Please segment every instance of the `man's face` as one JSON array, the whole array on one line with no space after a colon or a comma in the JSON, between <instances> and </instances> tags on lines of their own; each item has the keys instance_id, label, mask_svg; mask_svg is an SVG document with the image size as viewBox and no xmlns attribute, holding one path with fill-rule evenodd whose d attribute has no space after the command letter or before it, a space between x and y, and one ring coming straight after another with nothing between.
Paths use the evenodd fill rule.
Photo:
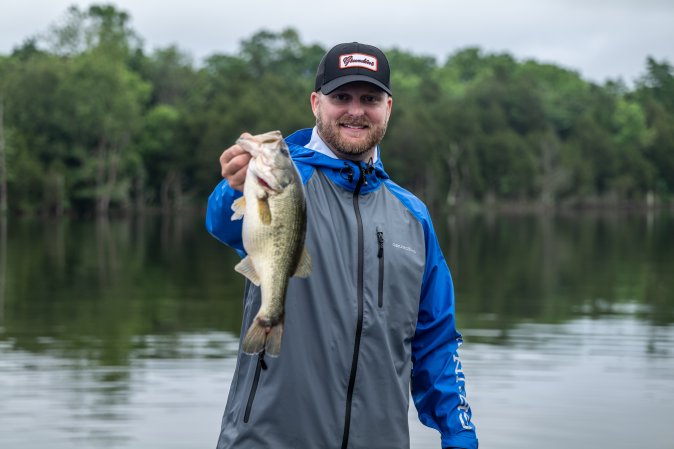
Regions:
<instances>
[{"instance_id":1,"label":"man's face","mask_svg":"<svg viewBox=\"0 0 674 449\"><path fill-rule=\"evenodd\" d=\"M353 160L366 160L373 156L375 147L383 139L392 107L392 99L388 94L372 84L363 82L356 82L347 84L326 95L314 91L311 96L312 109L315 116L319 135L338 156Z\"/></svg>"}]
</instances>

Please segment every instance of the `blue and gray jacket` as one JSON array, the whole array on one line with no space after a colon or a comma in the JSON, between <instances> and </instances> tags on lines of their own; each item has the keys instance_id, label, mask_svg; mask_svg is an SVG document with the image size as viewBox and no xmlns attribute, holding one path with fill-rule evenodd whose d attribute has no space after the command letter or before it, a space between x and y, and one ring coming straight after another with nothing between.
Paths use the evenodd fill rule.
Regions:
<instances>
[{"instance_id":1,"label":"blue and gray jacket","mask_svg":"<svg viewBox=\"0 0 674 449\"><path fill-rule=\"evenodd\" d=\"M294 133L286 139L305 186L308 219L306 247L312 258L313 270L308 279L292 278L287 291L284 338L279 358L239 353L223 419L217 448L264 448L287 449L352 448L385 449L409 447L408 412L410 387L422 423L440 431L442 447L477 448L477 440L466 395L465 381L457 351L462 339L455 326L453 285L450 273L438 243L427 208L421 201L389 179L380 160L372 166L332 158L305 147L311 136L311 128ZM215 237L245 256L241 235L241 221L231 221L231 203L242 194L230 188L224 179L209 197L206 228ZM260 290L246 280L243 329L248 329L260 305Z\"/></svg>"}]
</instances>

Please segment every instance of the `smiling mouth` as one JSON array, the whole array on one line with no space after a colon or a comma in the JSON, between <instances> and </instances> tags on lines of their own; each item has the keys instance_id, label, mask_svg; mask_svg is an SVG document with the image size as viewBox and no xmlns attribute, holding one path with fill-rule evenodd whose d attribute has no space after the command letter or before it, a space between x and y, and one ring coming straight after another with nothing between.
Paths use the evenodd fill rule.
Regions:
<instances>
[{"instance_id":1,"label":"smiling mouth","mask_svg":"<svg viewBox=\"0 0 674 449\"><path fill-rule=\"evenodd\" d=\"M340 126L345 128L350 129L359 130L366 129L369 127L366 125L362 125L344 124L340 124Z\"/></svg>"}]
</instances>

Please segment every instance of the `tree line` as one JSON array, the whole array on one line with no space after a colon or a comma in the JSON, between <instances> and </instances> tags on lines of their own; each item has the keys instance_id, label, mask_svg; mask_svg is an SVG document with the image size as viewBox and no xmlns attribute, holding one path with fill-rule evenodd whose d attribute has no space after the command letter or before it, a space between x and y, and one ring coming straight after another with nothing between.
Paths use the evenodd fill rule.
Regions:
<instances>
[{"instance_id":1,"label":"tree line","mask_svg":"<svg viewBox=\"0 0 674 449\"><path fill-rule=\"evenodd\" d=\"M326 49L320 45L303 43L294 28L279 32L259 31L241 42L237 54L213 54L198 65L175 45L146 53L141 37L130 26L130 15L109 5L94 5L85 10L70 7L64 20L15 48L10 55L0 55L0 209L26 215L101 215L159 210L169 212L202 204L219 178L218 155L245 130L255 133L278 129L285 135L314 123L308 101L317 66ZM612 205L670 205L674 191L674 69L669 62L647 58L644 73L631 88L619 80L597 84L584 80L578 72L532 60L519 61L507 53L485 53L478 48L467 48L450 55L442 64L433 57L385 48L392 68L394 110L382 148L385 167L392 177L433 205L525 204L549 207Z\"/></svg>"}]
</instances>

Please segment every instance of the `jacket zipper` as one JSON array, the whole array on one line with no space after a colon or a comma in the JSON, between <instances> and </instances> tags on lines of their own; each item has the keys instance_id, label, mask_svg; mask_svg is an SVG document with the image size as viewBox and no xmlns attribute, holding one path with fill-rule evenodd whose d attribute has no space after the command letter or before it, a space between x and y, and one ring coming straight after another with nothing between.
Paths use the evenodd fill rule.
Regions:
<instances>
[{"instance_id":1,"label":"jacket zipper","mask_svg":"<svg viewBox=\"0 0 674 449\"><path fill-rule=\"evenodd\" d=\"M359 205L359 195L362 185L366 183L365 177L366 173L366 169L359 164L360 172L360 176L357 182L353 195L353 205L357 222L358 257L357 266L357 294L358 310L355 341L346 401L345 422L341 448L346 449L348 445L350 425L352 402L359 355L359 350L363 324L363 292L364 248L363 225Z\"/></svg>"},{"instance_id":2,"label":"jacket zipper","mask_svg":"<svg viewBox=\"0 0 674 449\"><path fill-rule=\"evenodd\" d=\"M243 423L248 423L254 399L257 389L260 377L261 370L267 370L267 365L264 359L265 350L259 353L257 364L251 389L246 406L244 416Z\"/></svg>"},{"instance_id":3,"label":"jacket zipper","mask_svg":"<svg viewBox=\"0 0 674 449\"><path fill-rule=\"evenodd\" d=\"M377 228L378 254L377 254L379 262L378 292L378 305L380 308L383 307L383 298L384 276L384 242L383 231Z\"/></svg>"}]
</instances>

